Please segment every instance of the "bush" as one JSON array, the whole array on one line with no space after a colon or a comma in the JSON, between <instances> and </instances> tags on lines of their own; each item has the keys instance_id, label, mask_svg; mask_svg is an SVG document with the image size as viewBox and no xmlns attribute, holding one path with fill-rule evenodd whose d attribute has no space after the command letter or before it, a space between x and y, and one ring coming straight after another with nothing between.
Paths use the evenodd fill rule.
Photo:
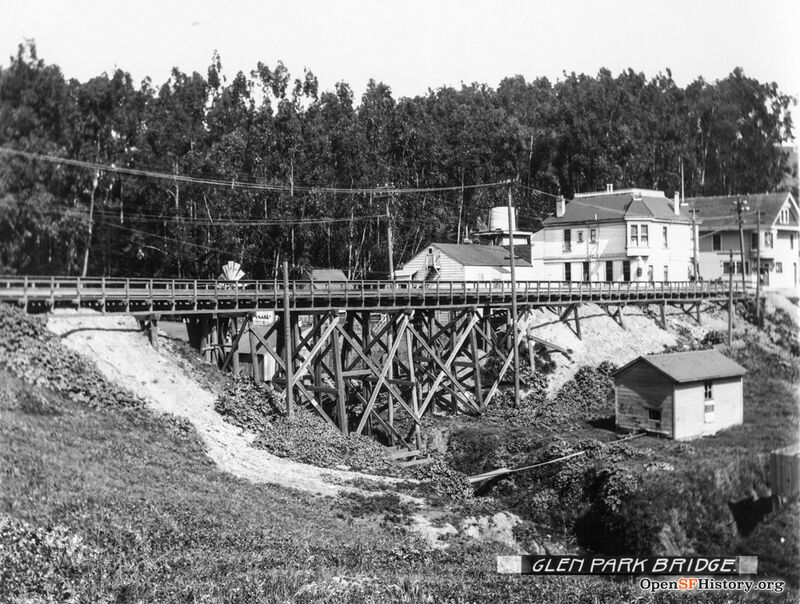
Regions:
<instances>
[{"instance_id":1,"label":"bush","mask_svg":"<svg viewBox=\"0 0 800 604\"><path fill-rule=\"evenodd\" d=\"M26 383L64 394L71 400L92 408L117 408L144 409L146 404L141 398L106 381L93 364L63 345L59 338L47 330L45 320L40 316L29 315L19 308L0 303L0 361L15 375Z\"/></svg>"},{"instance_id":2,"label":"bush","mask_svg":"<svg viewBox=\"0 0 800 604\"><path fill-rule=\"evenodd\" d=\"M265 423L253 445L281 457L326 468L334 468L341 465L345 465L354 470L373 473L388 474L397 474L397 468L389 456L387 449L372 439L364 436L353 434L346 436L328 424L317 413L298 408L293 419L277 416Z\"/></svg>"},{"instance_id":3,"label":"bush","mask_svg":"<svg viewBox=\"0 0 800 604\"><path fill-rule=\"evenodd\" d=\"M244 429L254 432L259 432L267 428L270 422L280 416L284 398L271 387L267 385L259 387L251 378L237 377L229 387L220 394L215 402L214 409L230 423Z\"/></svg>"}]
</instances>

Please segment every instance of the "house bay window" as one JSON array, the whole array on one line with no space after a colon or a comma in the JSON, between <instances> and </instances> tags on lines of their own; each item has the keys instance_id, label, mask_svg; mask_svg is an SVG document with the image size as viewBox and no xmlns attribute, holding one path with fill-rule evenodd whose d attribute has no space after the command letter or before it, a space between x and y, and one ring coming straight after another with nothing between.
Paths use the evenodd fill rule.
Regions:
<instances>
[{"instance_id":1,"label":"house bay window","mask_svg":"<svg viewBox=\"0 0 800 604\"><path fill-rule=\"evenodd\" d=\"M642 224L630 224L630 247L649 247L649 234L648 225Z\"/></svg>"}]
</instances>

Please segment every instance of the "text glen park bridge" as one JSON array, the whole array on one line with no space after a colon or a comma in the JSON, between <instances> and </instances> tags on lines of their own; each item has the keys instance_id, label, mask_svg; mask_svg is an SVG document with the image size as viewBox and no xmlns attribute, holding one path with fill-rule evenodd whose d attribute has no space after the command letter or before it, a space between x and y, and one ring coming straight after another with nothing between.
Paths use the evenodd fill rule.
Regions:
<instances>
[{"instance_id":1,"label":"text glen park bridge","mask_svg":"<svg viewBox=\"0 0 800 604\"><path fill-rule=\"evenodd\" d=\"M222 368L239 372L244 364L256 380L264 380L264 367L274 365L273 385L285 391L287 411L291 416L295 403L313 406L328 423L345 433L369 431L386 442L420 450L420 423L424 414L439 410L480 414L489 406L513 360L511 319L512 291L510 282L276 281L237 281L102 278L0 277L0 301L18 303L31 312L45 312L60 307L93 309L102 313L131 313L150 327L151 339L155 345L159 317L185 318L191 342ZM700 321L701 303L730 305L748 293L730 283L700 282L516 282L516 302L523 309L548 306L580 336L579 306L590 302L601 306L624 327L624 308L629 305L657 305L663 325L666 305L676 306ZM493 356L500 369L489 384L480 368ZM261 321L265 314L275 320Z\"/></svg>"}]
</instances>

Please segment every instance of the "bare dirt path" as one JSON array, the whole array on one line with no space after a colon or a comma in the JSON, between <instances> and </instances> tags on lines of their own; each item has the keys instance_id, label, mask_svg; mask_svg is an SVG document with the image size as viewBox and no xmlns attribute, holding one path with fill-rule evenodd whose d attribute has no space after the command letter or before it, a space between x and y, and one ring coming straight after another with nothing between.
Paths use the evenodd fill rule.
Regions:
<instances>
[{"instance_id":1,"label":"bare dirt path","mask_svg":"<svg viewBox=\"0 0 800 604\"><path fill-rule=\"evenodd\" d=\"M175 359L155 351L139 328L137 321L129 316L80 315L70 312L58 312L48 320L48 328L61 337L66 346L92 360L105 377L145 399L153 410L185 418L194 425L205 445L208 455L220 469L254 482L279 484L288 487L323 495L336 495L341 488L334 482L365 476L359 473L325 469L277 457L267 452L249 446L255 436L226 422L213 409L215 398L214 394L200 386ZM368 476L373 479L385 480L381 477Z\"/></svg>"}]
</instances>

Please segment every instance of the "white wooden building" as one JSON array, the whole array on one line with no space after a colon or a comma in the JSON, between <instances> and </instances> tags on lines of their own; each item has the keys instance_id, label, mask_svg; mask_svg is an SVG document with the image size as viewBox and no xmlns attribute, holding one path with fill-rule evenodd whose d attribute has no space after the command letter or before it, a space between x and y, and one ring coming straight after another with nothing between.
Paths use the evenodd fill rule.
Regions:
<instances>
[{"instance_id":1,"label":"white wooden building","mask_svg":"<svg viewBox=\"0 0 800 604\"><path fill-rule=\"evenodd\" d=\"M506 247L471 244L430 243L395 272L395 279L400 280L437 281L510 281L510 252ZM542 277L536 275L530 263L518 254L515 258L516 280L535 280Z\"/></svg>"},{"instance_id":2,"label":"white wooden building","mask_svg":"<svg viewBox=\"0 0 800 604\"><path fill-rule=\"evenodd\" d=\"M686 201L702 221L699 228L699 262L700 274L704 280L728 278L731 270L729 250L734 250L733 268L735 279L739 280L744 269L746 282L756 284L758 252L760 247L762 285L766 288L793 288L800 284L798 271L800 263L800 210L796 201L790 193L780 192L768 194L690 198ZM738 218L734 205L739 198L747 201L750 210L743 213L744 248L745 258L743 267L741 262ZM760 240L758 235L756 213L760 209L762 226Z\"/></svg>"},{"instance_id":3,"label":"white wooden building","mask_svg":"<svg viewBox=\"0 0 800 604\"><path fill-rule=\"evenodd\" d=\"M642 189L613 190L610 186L606 191L575 195L573 200L566 202L562 198L556 202L556 214L544 220L542 229L534 234L531 263L543 279L571 281L686 281L691 275L694 237L691 220L681 209L679 201L667 198L662 192Z\"/></svg>"},{"instance_id":4,"label":"white wooden building","mask_svg":"<svg viewBox=\"0 0 800 604\"><path fill-rule=\"evenodd\" d=\"M614 372L616 427L625 430L643 430L681 440L713 434L725 428L743 423L743 377L746 372L744 368L715 350L706 350L641 356Z\"/></svg>"}]
</instances>

